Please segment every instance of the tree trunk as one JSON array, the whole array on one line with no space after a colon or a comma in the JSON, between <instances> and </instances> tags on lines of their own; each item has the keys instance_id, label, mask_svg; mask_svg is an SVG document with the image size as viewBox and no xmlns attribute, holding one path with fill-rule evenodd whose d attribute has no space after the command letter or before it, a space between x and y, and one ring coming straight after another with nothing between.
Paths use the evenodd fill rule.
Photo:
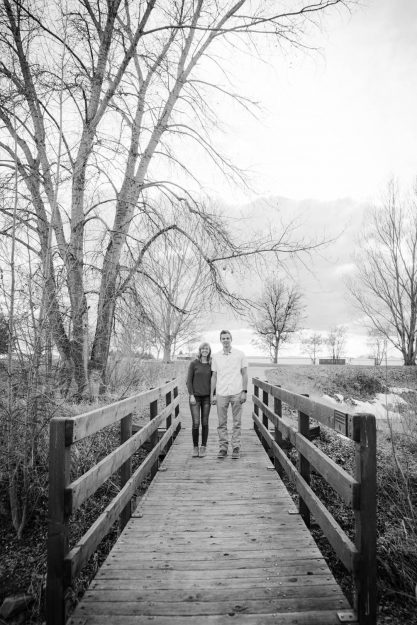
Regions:
<instances>
[{"instance_id":1,"label":"tree trunk","mask_svg":"<svg viewBox=\"0 0 417 625\"><path fill-rule=\"evenodd\" d=\"M171 362L171 354L172 342L171 337L167 337L165 341L164 341L163 362L167 363Z\"/></svg>"}]
</instances>

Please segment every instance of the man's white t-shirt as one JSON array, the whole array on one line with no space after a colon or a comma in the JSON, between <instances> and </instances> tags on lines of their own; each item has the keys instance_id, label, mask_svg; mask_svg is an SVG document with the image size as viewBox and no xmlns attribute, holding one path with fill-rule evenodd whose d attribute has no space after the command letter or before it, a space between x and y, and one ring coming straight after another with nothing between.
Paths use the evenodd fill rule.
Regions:
<instances>
[{"instance_id":1,"label":"man's white t-shirt","mask_svg":"<svg viewBox=\"0 0 417 625\"><path fill-rule=\"evenodd\" d=\"M247 360L243 352L237 349L232 348L228 354L224 354L223 351L217 353L213 356L212 363L212 371L217 373L216 393L221 396L236 395L242 391L242 375L241 370L247 367Z\"/></svg>"}]
</instances>

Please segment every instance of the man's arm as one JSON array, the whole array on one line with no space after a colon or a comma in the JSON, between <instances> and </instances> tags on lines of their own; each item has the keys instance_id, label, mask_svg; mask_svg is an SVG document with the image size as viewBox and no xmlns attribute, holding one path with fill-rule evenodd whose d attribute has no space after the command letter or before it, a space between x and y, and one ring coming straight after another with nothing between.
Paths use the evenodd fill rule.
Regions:
<instances>
[{"instance_id":1,"label":"man's arm","mask_svg":"<svg viewBox=\"0 0 417 625\"><path fill-rule=\"evenodd\" d=\"M241 403L245 403L247 399L248 378L248 374L247 367L243 367L241 370L242 380L242 389L241 393L240 400Z\"/></svg>"},{"instance_id":2,"label":"man's arm","mask_svg":"<svg viewBox=\"0 0 417 625\"><path fill-rule=\"evenodd\" d=\"M216 371L212 371L211 384L211 403L214 404L216 403L216 389L217 377L217 373Z\"/></svg>"}]
</instances>

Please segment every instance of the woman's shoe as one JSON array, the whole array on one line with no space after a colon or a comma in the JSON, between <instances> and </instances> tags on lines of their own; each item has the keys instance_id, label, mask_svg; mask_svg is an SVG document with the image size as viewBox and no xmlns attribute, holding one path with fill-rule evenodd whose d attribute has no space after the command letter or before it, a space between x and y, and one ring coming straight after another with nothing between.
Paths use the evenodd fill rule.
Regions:
<instances>
[{"instance_id":1,"label":"woman's shoe","mask_svg":"<svg viewBox=\"0 0 417 625\"><path fill-rule=\"evenodd\" d=\"M201 446L199 450L199 457L205 457L206 453L206 446Z\"/></svg>"},{"instance_id":2,"label":"woman's shoe","mask_svg":"<svg viewBox=\"0 0 417 625\"><path fill-rule=\"evenodd\" d=\"M199 457L199 449L198 447L194 447L193 450L192 456L193 458L198 457Z\"/></svg>"}]
</instances>

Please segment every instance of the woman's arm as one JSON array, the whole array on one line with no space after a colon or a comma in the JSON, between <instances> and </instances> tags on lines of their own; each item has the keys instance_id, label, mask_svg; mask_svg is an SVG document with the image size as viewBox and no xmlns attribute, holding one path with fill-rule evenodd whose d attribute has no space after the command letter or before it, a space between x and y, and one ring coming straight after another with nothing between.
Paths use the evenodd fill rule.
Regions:
<instances>
[{"instance_id":1,"label":"woman's arm","mask_svg":"<svg viewBox=\"0 0 417 625\"><path fill-rule=\"evenodd\" d=\"M194 394L193 383L195 364L194 366L194 361L192 361L189 366L188 371L187 380L186 384L188 392L190 396L190 399Z\"/></svg>"}]
</instances>

